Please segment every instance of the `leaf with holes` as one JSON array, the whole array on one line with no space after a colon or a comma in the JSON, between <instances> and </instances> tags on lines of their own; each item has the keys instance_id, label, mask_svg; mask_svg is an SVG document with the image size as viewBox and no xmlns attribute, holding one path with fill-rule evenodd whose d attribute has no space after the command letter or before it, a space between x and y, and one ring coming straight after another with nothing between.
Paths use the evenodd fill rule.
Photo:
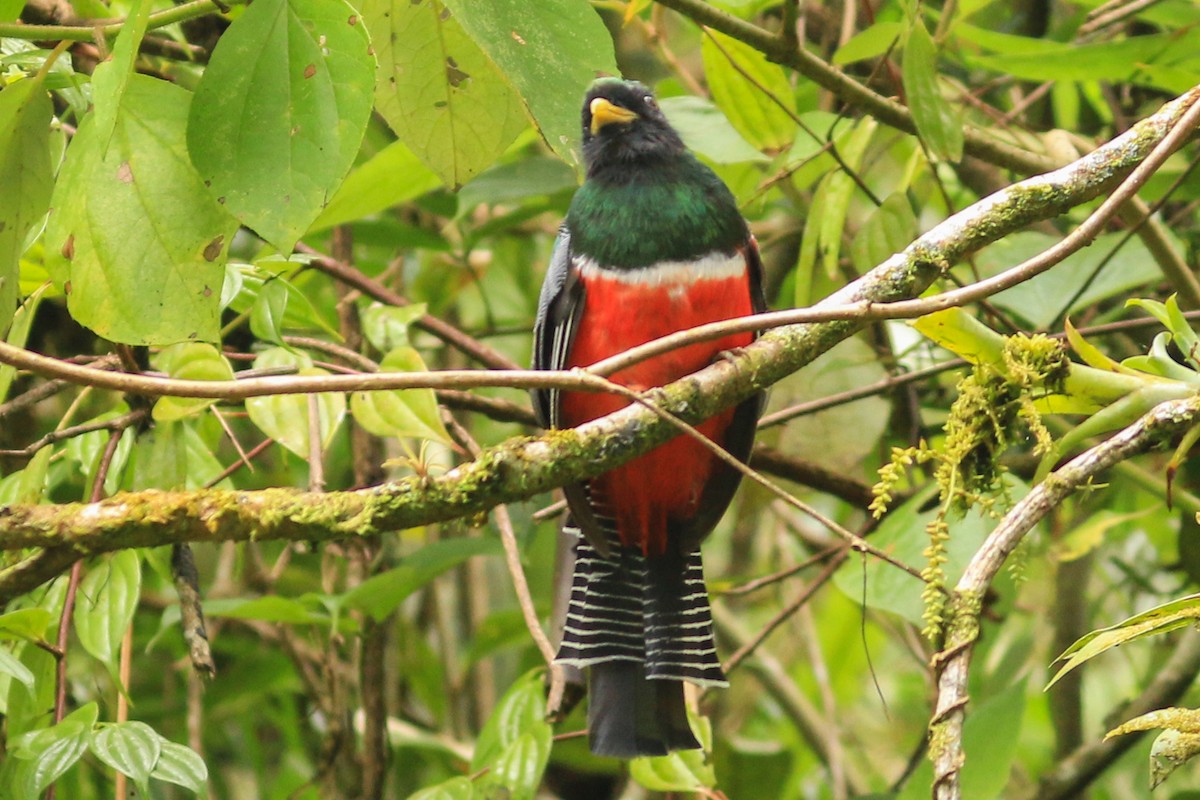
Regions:
<instances>
[{"instance_id":1,"label":"leaf with holes","mask_svg":"<svg viewBox=\"0 0 1200 800\"><path fill-rule=\"evenodd\" d=\"M369 119L375 68L367 33L356 11L343 0L259 0L249 5L221 37L197 87L187 126L187 144L191 159L212 193L231 213L285 254L318 216L322 207L352 166Z\"/></svg>"},{"instance_id":2,"label":"leaf with holes","mask_svg":"<svg viewBox=\"0 0 1200 800\"><path fill-rule=\"evenodd\" d=\"M547 144L562 158L578 168L582 162L580 154L580 103L586 88L598 74L619 75L614 53L612 38L597 11L588 0L488 0L444 0L458 22L519 93Z\"/></svg>"},{"instance_id":3,"label":"leaf with holes","mask_svg":"<svg viewBox=\"0 0 1200 800\"><path fill-rule=\"evenodd\" d=\"M112 140L106 151L91 115L84 119L71 143L56 186L46 235L46 267L56 283L64 288L72 317L106 338L130 344L165 344L193 340L216 341L219 337L219 304L226 252L238 224L211 199L187 157L183 140L191 94L167 82L141 75L132 75L124 93ZM96 70L111 68L106 62Z\"/></svg>"},{"instance_id":4,"label":"leaf with holes","mask_svg":"<svg viewBox=\"0 0 1200 800\"><path fill-rule=\"evenodd\" d=\"M451 188L457 189L492 163L528 124L520 96L450 12L437 0L366 0L361 9L374 38L378 65L375 92L376 108L400 138Z\"/></svg>"}]
</instances>

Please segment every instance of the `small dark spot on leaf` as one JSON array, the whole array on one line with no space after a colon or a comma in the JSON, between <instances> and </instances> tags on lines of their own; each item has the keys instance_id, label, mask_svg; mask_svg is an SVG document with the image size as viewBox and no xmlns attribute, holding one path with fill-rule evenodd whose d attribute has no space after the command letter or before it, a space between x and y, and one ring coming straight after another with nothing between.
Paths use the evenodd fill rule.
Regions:
<instances>
[{"instance_id":1,"label":"small dark spot on leaf","mask_svg":"<svg viewBox=\"0 0 1200 800\"><path fill-rule=\"evenodd\" d=\"M226 198L225 196L221 196L217 198L217 202L220 204L224 205L226 202Z\"/></svg>"},{"instance_id":2,"label":"small dark spot on leaf","mask_svg":"<svg viewBox=\"0 0 1200 800\"><path fill-rule=\"evenodd\" d=\"M439 16L440 21L445 21L451 17L451 13L449 8L444 8Z\"/></svg>"},{"instance_id":3,"label":"small dark spot on leaf","mask_svg":"<svg viewBox=\"0 0 1200 800\"><path fill-rule=\"evenodd\" d=\"M198 333L194 332L193 332L189 334L188 338L190 339L194 339L198 338Z\"/></svg>"},{"instance_id":4,"label":"small dark spot on leaf","mask_svg":"<svg viewBox=\"0 0 1200 800\"><path fill-rule=\"evenodd\" d=\"M305 79L309 79L313 77L316 73L316 69L315 64L310 64L305 67L303 75Z\"/></svg>"},{"instance_id":5,"label":"small dark spot on leaf","mask_svg":"<svg viewBox=\"0 0 1200 800\"><path fill-rule=\"evenodd\" d=\"M351 15L348 20L349 26L356 26L358 23L358 15Z\"/></svg>"},{"instance_id":6,"label":"small dark spot on leaf","mask_svg":"<svg viewBox=\"0 0 1200 800\"><path fill-rule=\"evenodd\" d=\"M204 288L202 293L205 298L211 297L213 293L212 288L206 285Z\"/></svg>"},{"instance_id":7,"label":"small dark spot on leaf","mask_svg":"<svg viewBox=\"0 0 1200 800\"><path fill-rule=\"evenodd\" d=\"M203 251L203 257L210 262L215 261L220 255L222 249L224 237L223 235L219 235L207 244Z\"/></svg>"},{"instance_id":8,"label":"small dark spot on leaf","mask_svg":"<svg viewBox=\"0 0 1200 800\"><path fill-rule=\"evenodd\" d=\"M61 253L64 258L68 260L73 259L74 253L74 237L73 234L68 236L62 248Z\"/></svg>"},{"instance_id":9,"label":"small dark spot on leaf","mask_svg":"<svg viewBox=\"0 0 1200 800\"><path fill-rule=\"evenodd\" d=\"M69 280L64 283L64 293L68 295L72 293L72 282Z\"/></svg>"},{"instance_id":10,"label":"small dark spot on leaf","mask_svg":"<svg viewBox=\"0 0 1200 800\"><path fill-rule=\"evenodd\" d=\"M133 183L134 178L131 167L128 161L123 161L119 167L117 172L117 176L120 181L127 184Z\"/></svg>"},{"instance_id":11,"label":"small dark spot on leaf","mask_svg":"<svg viewBox=\"0 0 1200 800\"><path fill-rule=\"evenodd\" d=\"M445 101L438 101L433 104L434 108L438 108L439 109L447 107L448 103Z\"/></svg>"},{"instance_id":12,"label":"small dark spot on leaf","mask_svg":"<svg viewBox=\"0 0 1200 800\"><path fill-rule=\"evenodd\" d=\"M458 68L452 59L448 57L447 62L446 73L447 79L452 87L457 88L470 77L468 73Z\"/></svg>"},{"instance_id":13,"label":"small dark spot on leaf","mask_svg":"<svg viewBox=\"0 0 1200 800\"><path fill-rule=\"evenodd\" d=\"M211 180L207 179L203 181L206 188L211 188L212 184Z\"/></svg>"},{"instance_id":14,"label":"small dark spot on leaf","mask_svg":"<svg viewBox=\"0 0 1200 800\"><path fill-rule=\"evenodd\" d=\"M511 37L518 43L522 45L526 45L526 42L514 29L511 33Z\"/></svg>"},{"instance_id":15,"label":"small dark spot on leaf","mask_svg":"<svg viewBox=\"0 0 1200 800\"><path fill-rule=\"evenodd\" d=\"M367 51L369 56L375 56L375 51L373 45L369 45Z\"/></svg>"}]
</instances>

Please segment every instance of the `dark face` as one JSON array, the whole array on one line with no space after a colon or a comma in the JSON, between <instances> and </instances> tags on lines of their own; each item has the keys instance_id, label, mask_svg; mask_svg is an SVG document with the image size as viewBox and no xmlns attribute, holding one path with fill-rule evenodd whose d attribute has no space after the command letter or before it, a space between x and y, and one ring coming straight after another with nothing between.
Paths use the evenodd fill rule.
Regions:
<instances>
[{"instance_id":1,"label":"dark face","mask_svg":"<svg viewBox=\"0 0 1200 800\"><path fill-rule=\"evenodd\" d=\"M590 173L593 169L673 156L685 150L682 141L663 115L649 89L641 83L605 77L593 83L585 97L582 112L584 155Z\"/></svg>"}]
</instances>

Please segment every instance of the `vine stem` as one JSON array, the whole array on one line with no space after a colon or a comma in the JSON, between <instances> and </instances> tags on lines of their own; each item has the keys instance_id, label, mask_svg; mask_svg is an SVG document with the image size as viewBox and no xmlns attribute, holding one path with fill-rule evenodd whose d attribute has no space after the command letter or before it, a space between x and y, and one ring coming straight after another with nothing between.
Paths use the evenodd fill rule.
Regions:
<instances>
[{"instance_id":1,"label":"vine stem","mask_svg":"<svg viewBox=\"0 0 1200 800\"><path fill-rule=\"evenodd\" d=\"M119 34L128 23L127 19L92 20L90 25L38 25L14 23L0 24L0 38L9 38L38 41L68 41L83 42L106 38ZM155 29L224 10L223 6L244 4L249 0L224 0L220 3L210 0L192 0L185 3L149 15L147 30Z\"/></svg>"},{"instance_id":2,"label":"vine stem","mask_svg":"<svg viewBox=\"0 0 1200 800\"><path fill-rule=\"evenodd\" d=\"M976 552L953 590L948 604L945 647L932 658L938 691L930 726L930 757L934 767L933 800L961 800L960 772L965 759L962 747L962 732L968 700L967 687L971 655L979 635L983 596L1009 555L1038 522L1070 495L1088 486L1094 477L1119 463L1171 440L1172 436L1195 424L1200 415L1200 396L1160 403L1135 423L1059 468L1014 506Z\"/></svg>"}]
</instances>

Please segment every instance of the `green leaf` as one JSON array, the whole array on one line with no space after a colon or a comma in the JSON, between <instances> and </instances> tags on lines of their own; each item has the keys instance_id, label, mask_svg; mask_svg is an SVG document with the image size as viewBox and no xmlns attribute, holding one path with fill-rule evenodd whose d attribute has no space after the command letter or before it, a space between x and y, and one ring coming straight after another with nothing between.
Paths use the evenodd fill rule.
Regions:
<instances>
[{"instance_id":1,"label":"green leaf","mask_svg":"<svg viewBox=\"0 0 1200 800\"><path fill-rule=\"evenodd\" d=\"M458 195L458 217L464 217L483 204L492 205L523 200L532 197L546 196L573 191L577 186L574 172L560 160L548 157L529 157L491 168L462 188Z\"/></svg>"},{"instance_id":2,"label":"green leaf","mask_svg":"<svg viewBox=\"0 0 1200 800\"><path fill-rule=\"evenodd\" d=\"M540 725L536 725L516 738L492 764L492 771L489 776L489 783L501 785L507 790L505 796L514 800L533 800L545 770L552 744L552 732L549 724L543 721Z\"/></svg>"},{"instance_id":3,"label":"green leaf","mask_svg":"<svg viewBox=\"0 0 1200 800\"><path fill-rule=\"evenodd\" d=\"M352 393L350 402L351 412L362 427L376 436L413 437L446 443L452 442L439 416L436 397L432 388ZM419 372L427 369L418 352L410 347L399 347L387 354L380 364L380 372Z\"/></svg>"},{"instance_id":4,"label":"green leaf","mask_svg":"<svg viewBox=\"0 0 1200 800\"><path fill-rule=\"evenodd\" d=\"M832 278L838 275L838 265L843 231L850 203L858 186L846 172L838 170L828 174L819 185L813 201L813 208L821 208L821 213L807 215L797 268L798 275L811 275L816 268L818 257L826 275ZM843 162L851 169L859 169L877 124L868 118L861 121L854 127L852 136L839 146ZM808 296L796 298L797 304L808 304Z\"/></svg>"},{"instance_id":5,"label":"green leaf","mask_svg":"<svg viewBox=\"0 0 1200 800\"><path fill-rule=\"evenodd\" d=\"M24 348L28 338L32 323L42 299L50 288L50 284L44 284L37 289L17 308L7 335L7 343L18 348ZM4 363L0 368L0 403L5 400L17 373L16 367ZM0 197L0 205L5 201ZM4 289L0 288L0 297Z\"/></svg>"},{"instance_id":6,"label":"green leaf","mask_svg":"<svg viewBox=\"0 0 1200 800\"><path fill-rule=\"evenodd\" d=\"M29 641L39 641L44 639L46 630L53 620L53 616L47 609L37 607L16 610L0 615L0 639L17 639Z\"/></svg>"},{"instance_id":7,"label":"green leaf","mask_svg":"<svg viewBox=\"0 0 1200 800\"><path fill-rule=\"evenodd\" d=\"M942 95L938 85L937 52L932 38L918 16L911 30L903 53L902 64L903 85L919 136L937 159L956 163L961 160L963 152L963 123L959 116Z\"/></svg>"},{"instance_id":8,"label":"green leaf","mask_svg":"<svg viewBox=\"0 0 1200 800\"><path fill-rule=\"evenodd\" d=\"M261 340L272 342L282 347L286 347L282 339L283 321L288 306L289 294L287 287L282 278L273 278L265 281L257 295L251 309L249 322L252 333Z\"/></svg>"},{"instance_id":9,"label":"green leaf","mask_svg":"<svg viewBox=\"0 0 1200 800\"><path fill-rule=\"evenodd\" d=\"M719 108L705 98L690 96L667 97L660 101L660 107L672 125L680 134L688 148L714 163L721 164L768 161L768 158L743 137Z\"/></svg>"},{"instance_id":10,"label":"green leaf","mask_svg":"<svg viewBox=\"0 0 1200 800\"><path fill-rule=\"evenodd\" d=\"M1162 279L1154 257L1138 238L1127 239L1117 232L1098 236L1092 245L1070 255L1052 269L994 296L991 302L1018 315L1036 329L1046 329L1059 315L1074 314L1090 308L1101 300L1127 297L1138 287ZM974 260L982 277L988 277L1022 262L1056 244L1057 238L1026 230L1013 235L984 249ZM1076 300L1076 295L1081 286L1086 287Z\"/></svg>"},{"instance_id":11,"label":"green leaf","mask_svg":"<svg viewBox=\"0 0 1200 800\"><path fill-rule=\"evenodd\" d=\"M233 370L226 358L214 346L203 343L180 343L163 349L154 359L157 367L173 378L183 380L227 381L234 379ZM197 414L214 403L211 399L164 397L156 401L151 415L158 423L178 420Z\"/></svg>"},{"instance_id":12,"label":"green leaf","mask_svg":"<svg viewBox=\"0 0 1200 800\"><path fill-rule=\"evenodd\" d=\"M8 675L23 684L31 695L35 690L35 677L32 671L27 667L6 647L0 647L0 674Z\"/></svg>"},{"instance_id":13,"label":"green leaf","mask_svg":"<svg viewBox=\"0 0 1200 800\"><path fill-rule=\"evenodd\" d=\"M5 724L11 753L17 736L45 727L51 718L47 711L54 707L57 663L51 654L38 647L26 646L20 654L20 663L35 676L31 691L19 691L9 688L5 710Z\"/></svg>"},{"instance_id":14,"label":"green leaf","mask_svg":"<svg viewBox=\"0 0 1200 800\"><path fill-rule=\"evenodd\" d=\"M375 86L375 106L394 131L447 185L456 190L493 162L528 124L520 98L501 72L438 0L366 0L361 8L374 37L379 64Z\"/></svg>"},{"instance_id":15,"label":"green leaf","mask_svg":"<svg viewBox=\"0 0 1200 800\"><path fill-rule=\"evenodd\" d=\"M73 317L106 338L131 344L165 344L196 339L216 341L219 334L219 299L227 247L238 225L211 199L187 158L183 143L190 93L164 81L134 74L125 92L112 141L106 156L91 115L85 118L72 142L55 191L46 237L46 268L68 296L68 307ZM106 61L96 71L112 68Z\"/></svg>"},{"instance_id":16,"label":"green leaf","mask_svg":"<svg viewBox=\"0 0 1200 800\"><path fill-rule=\"evenodd\" d=\"M902 37L904 30L902 23L895 21L880 21L858 33L839 48L833 55L833 63L843 65L881 56Z\"/></svg>"},{"instance_id":17,"label":"green leaf","mask_svg":"<svg viewBox=\"0 0 1200 800\"><path fill-rule=\"evenodd\" d=\"M758 51L752 47L715 31L708 31L701 46L706 78L714 100L736 130L754 147L760 150L781 150L789 146L796 135L797 127L792 117L796 110L794 94L786 74L780 66L770 62Z\"/></svg>"},{"instance_id":18,"label":"green leaf","mask_svg":"<svg viewBox=\"0 0 1200 800\"><path fill-rule=\"evenodd\" d=\"M852 259L857 273L862 274L905 248L918 234L918 222L906 193L898 191L888 196L880 207L873 211L861 228L851 244Z\"/></svg>"},{"instance_id":19,"label":"green leaf","mask_svg":"<svg viewBox=\"0 0 1200 800\"><path fill-rule=\"evenodd\" d=\"M177 421L163 421L151 430L137 437L134 451L135 455L131 488L135 490L154 489L178 489L186 486L188 471L188 451L183 437L184 423Z\"/></svg>"},{"instance_id":20,"label":"green leaf","mask_svg":"<svg viewBox=\"0 0 1200 800\"><path fill-rule=\"evenodd\" d=\"M404 142L397 141L390 144L351 172L339 187L309 230L314 232L367 217L425 194L440 185L437 175L425 166Z\"/></svg>"},{"instance_id":21,"label":"green leaf","mask_svg":"<svg viewBox=\"0 0 1200 800\"><path fill-rule=\"evenodd\" d=\"M988 699L970 714L972 723L964 729L964 750L967 758L962 773L962 796L972 798L999 798L1004 796L1005 789L1010 786L1010 774L1019 743L1025 709L1025 681L1021 680L997 695Z\"/></svg>"},{"instance_id":22,"label":"green leaf","mask_svg":"<svg viewBox=\"0 0 1200 800\"><path fill-rule=\"evenodd\" d=\"M140 597L141 575L141 559L135 550L124 550L98 560L91 566L80 585L73 620L75 631L85 650L110 668L115 668L115 656L126 631L131 623Z\"/></svg>"},{"instance_id":23,"label":"green leaf","mask_svg":"<svg viewBox=\"0 0 1200 800\"><path fill-rule=\"evenodd\" d=\"M116 127L120 106L131 77L135 72L135 63L140 45L146 31L151 4L148 0L133 0L127 18L126 24L122 26L105 69L96 69L93 75L92 86L96 131L94 135L99 139L102 156L106 152Z\"/></svg>"},{"instance_id":24,"label":"green leaf","mask_svg":"<svg viewBox=\"0 0 1200 800\"><path fill-rule=\"evenodd\" d=\"M528 672L517 680L499 701L480 733L472 760L472 770L477 770L493 763L526 733L535 732L540 728L546 727L543 670L537 669Z\"/></svg>"},{"instance_id":25,"label":"green leaf","mask_svg":"<svg viewBox=\"0 0 1200 800\"><path fill-rule=\"evenodd\" d=\"M363 333L372 346L383 352L388 352L397 348L410 346L409 330L412 324L427 312L427 305L422 302L400 307L373 303L361 310Z\"/></svg>"},{"instance_id":26,"label":"green leaf","mask_svg":"<svg viewBox=\"0 0 1200 800\"><path fill-rule=\"evenodd\" d=\"M368 579L345 594L343 601L346 607L363 611L378 621L382 621L414 592L430 583L433 579L469 558L478 555L492 555L501 551L496 539L473 537L437 540L404 557L399 566Z\"/></svg>"},{"instance_id":27,"label":"green leaf","mask_svg":"<svg viewBox=\"0 0 1200 800\"><path fill-rule=\"evenodd\" d=\"M214 197L240 220L285 254L318 216L324 204L352 166L369 119L375 66L365 28L354 9L343 0L256 0L221 37L199 83L187 128L188 152Z\"/></svg>"},{"instance_id":28,"label":"green leaf","mask_svg":"<svg viewBox=\"0 0 1200 800\"><path fill-rule=\"evenodd\" d=\"M205 790L208 777L207 767L199 755L188 747L163 739L160 745L160 755L151 774L153 778L178 785L188 789L197 794L202 794Z\"/></svg>"},{"instance_id":29,"label":"green leaf","mask_svg":"<svg viewBox=\"0 0 1200 800\"><path fill-rule=\"evenodd\" d=\"M249 599L233 598L209 601L204 604L204 612L208 617L221 618L249 619L277 623L298 625L317 624L328 624L330 620L327 614L315 612L312 608L299 600L272 595Z\"/></svg>"},{"instance_id":30,"label":"green leaf","mask_svg":"<svg viewBox=\"0 0 1200 800\"><path fill-rule=\"evenodd\" d=\"M92 701L68 715L57 725L21 736L12 748L12 754L16 757L29 762L22 771L23 796L32 798L37 796L78 761L88 748L90 732L98 717L98 705Z\"/></svg>"},{"instance_id":31,"label":"green leaf","mask_svg":"<svg viewBox=\"0 0 1200 800\"><path fill-rule=\"evenodd\" d=\"M0 22L11 22L18 19L25 4L25 0L0 0Z\"/></svg>"},{"instance_id":32,"label":"green leaf","mask_svg":"<svg viewBox=\"0 0 1200 800\"><path fill-rule=\"evenodd\" d=\"M1200 47L1200 30L1193 26L1190 30L1184 29L1157 34L1132 36L1123 39L1081 44L1077 42L1062 43L1016 37L1004 37L1003 42L1006 49L1013 39L1023 39L1025 43L1032 43L1022 53L1011 50L996 56L977 56L971 59L973 65L1021 79L1037 81L1080 81L1145 82L1144 66L1150 64L1163 68L1193 57ZM989 44L996 44L999 40L988 39Z\"/></svg>"},{"instance_id":33,"label":"green leaf","mask_svg":"<svg viewBox=\"0 0 1200 800\"><path fill-rule=\"evenodd\" d=\"M91 741L91 750L100 760L117 771L129 777L140 786L145 785L161 755L163 738L147 724L136 721L128 721L102 727L93 733Z\"/></svg>"},{"instance_id":34,"label":"green leaf","mask_svg":"<svg viewBox=\"0 0 1200 800\"><path fill-rule=\"evenodd\" d=\"M5 187L0 193L0 330L7 328L14 312L18 295L19 262L28 234L45 215L50 205L54 179L49 140L53 106L40 78L34 77L17 81L0 92L0 186Z\"/></svg>"},{"instance_id":35,"label":"green leaf","mask_svg":"<svg viewBox=\"0 0 1200 800\"><path fill-rule=\"evenodd\" d=\"M1088 633L1070 646L1057 660L1065 662L1045 688L1050 688L1067 673L1083 663L1112 648L1151 636L1170 632L1185 626L1194 625L1200 618L1200 594L1194 594L1155 607L1130 617L1115 625Z\"/></svg>"},{"instance_id":36,"label":"green leaf","mask_svg":"<svg viewBox=\"0 0 1200 800\"><path fill-rule=\"evenodd\" d=\"M267 435L304 460L310 457L309 395L274 395L246 399L245 406L251 421ZM315 395L318 420L317 425L322 450L329 445L345 413L345 396L339 393L320 393ZM313 367L310 359L301 353L294 353L282 348L271 348L260 354L254 361L254 369L266 369L283 366L297 367L297 375L306 376L328 375L327 371Z\"/></svg>"},{"instance_id":37,"label":"green leaf","mask_svg":"<svg viewBox=\"0 0 1200 800\"><path fill-rule=\"evenodd\" d=\"M518 92L547 144L562 158L579 169L582 163L580 152L580 107L585 90L598 74L618 75L611 36L597 12L587 0L488 0L445 0L445 4L465 31L500 70Z\"/></svg>"},{"instance_id":38,"label":"green leaf","mask_svg":"<svg viewBox=\"0 0 1200 800\"><path fill-rule=\"evenodd\" d=\"M1165 708L1146 713L1124 723L1105 734L1105 741L1116 736L1159 729L1164 732L1155 739L1150 752L1150 777L1151 789L1157 788L1172 773L1200 753L1200 710L1185 708Z\"/></svg>"},{"instance_id":39,"label":"green leaf","mask_svg":"<svg viewBox=\"0 0 1200 800\"><path fill-rule=\"evenodd\" d=\"M408 800L472 800L474 791L474 785L470 779L463 777L456 777L434 786L423 789L409 796Z\"/></svg>"}]
</instances>

